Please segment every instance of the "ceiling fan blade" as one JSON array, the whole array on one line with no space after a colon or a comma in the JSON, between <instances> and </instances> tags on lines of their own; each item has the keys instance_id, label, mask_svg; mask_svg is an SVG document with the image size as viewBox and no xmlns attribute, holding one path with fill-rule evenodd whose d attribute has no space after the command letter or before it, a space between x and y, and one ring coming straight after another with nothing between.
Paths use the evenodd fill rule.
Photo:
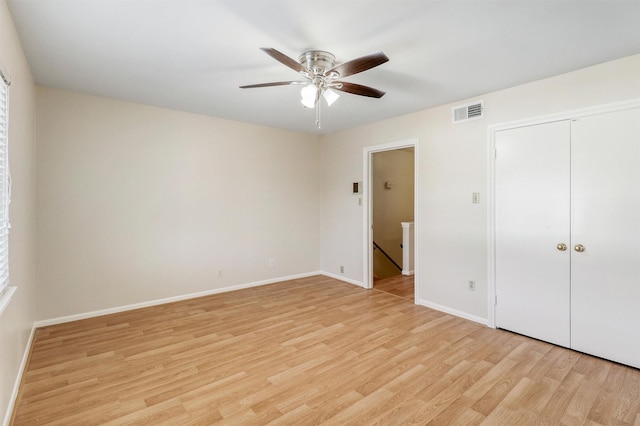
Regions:
<instances>
[{"instance_id":1,"label":"ceiling fan blade","mask_svg":"<svg viewBox=\"0 0 640 426\"><path fill-rule=\"evenodd\" d=\"M244 88L242 89L249 88L269 87L276 86L291 85L308 83L307 82L299 81L283 81L281 82L276 82L266 83L247 85L239 86L239 88Z\"/></svg>"},{"instance_id":2,"label":"ceiling fan blade","mask_svg":"<svg viewBox=\"0 0 640 426\"><path fill-rule=\"evenodd\" d=\"M389 59L382 51L354 59L338 65L334 67L325 74L329 75L332 72L337 72L341 78L356 74L375 67L389 61Z\"/></svg>"},{"instance_id":3,"label":"ceiling fan blade","mask_svg":"<svg viewBox=\"0 0 640 426\"><path fill-rule=\"evenodd\" d=\"M370 87L353 83L345 82L334 82L340 85L332 86L333 89L357 95L371 97L376 98L380 98L386 93L380 90Z\"/></svg>"},{"instance_id":4,"label":"ceiling fan blade","mask_svg":"<svg viewBox=\"0 0 640 426\"><path fill-rule=\"evenodd\" d=\"M262 47L264 48L259 48L262 50L273 58L297 72L307 71L305 67L304 67L297 61L282 53L275 49L271 48L266 48Z\"/></svg>"}]
</instances>

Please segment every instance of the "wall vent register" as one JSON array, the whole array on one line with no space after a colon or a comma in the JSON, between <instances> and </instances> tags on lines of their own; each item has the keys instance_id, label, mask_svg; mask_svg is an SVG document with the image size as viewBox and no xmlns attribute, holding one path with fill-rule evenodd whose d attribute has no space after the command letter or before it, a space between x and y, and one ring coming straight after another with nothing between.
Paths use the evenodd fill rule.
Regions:
<instances>
[{"instance_id":1,"label":"wall vent register","mask_svg":"<svg viewBox=\"0 0 640 426\"><path fill-rule=\"evenodd\" d=\"M471 120L476 119L483 118L484 109L483 102L483 101L476 102L455 107L452 110L452 117L453 123L457 123Z\"/></svg>"}]
</instances>

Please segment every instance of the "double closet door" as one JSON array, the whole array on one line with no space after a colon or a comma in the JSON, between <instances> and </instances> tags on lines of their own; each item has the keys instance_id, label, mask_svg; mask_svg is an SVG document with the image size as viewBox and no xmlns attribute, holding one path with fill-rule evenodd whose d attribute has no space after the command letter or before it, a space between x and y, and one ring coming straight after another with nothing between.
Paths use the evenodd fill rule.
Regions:
<instances>
[{"instance_id":1,"label":"double closet door","mask_svg":"<svg viewBox=\"0 0 640 426\"><path fill-rule=\"evenodd\" d=\"M495 245L496 323L498 327L625 364L640 367L640 108L620 111L499 131L495 136Z\"/></svg>"}]
</instances>

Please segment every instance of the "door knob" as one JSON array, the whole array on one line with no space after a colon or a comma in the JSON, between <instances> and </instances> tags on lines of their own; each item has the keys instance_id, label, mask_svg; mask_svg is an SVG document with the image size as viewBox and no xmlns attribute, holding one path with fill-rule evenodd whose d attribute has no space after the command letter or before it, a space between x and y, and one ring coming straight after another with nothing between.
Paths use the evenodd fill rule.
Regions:
<instances>
[{"instance_id":1,"label":"door knob","mask_svg":"<svg viewBox=\"0 0 640 426\"><path fill-rule=\"evenodd\" d=\"M583 245L579 244L578 244L574 246L574 250L577 252L583 252L585 251L585 247Z\"/></svg>"},{"instance_id":2,"label":"door knob","mask_svg":"<svg viewBox=\"0 0 640 426\"><path fill-rule=\"evenodd\" d=\"M566 244L562 243L558 243L560 244L557 244L556 248L558 249L556 250L562 251L566 251L567 247Z\"/></svg>"}]
</instances>

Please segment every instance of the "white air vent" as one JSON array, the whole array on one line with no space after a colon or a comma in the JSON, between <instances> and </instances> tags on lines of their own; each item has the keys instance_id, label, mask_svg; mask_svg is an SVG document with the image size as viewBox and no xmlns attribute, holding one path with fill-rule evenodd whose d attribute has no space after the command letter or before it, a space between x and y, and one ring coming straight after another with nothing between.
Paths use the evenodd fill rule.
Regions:
<instances>
[{"instance_id":1,"label":"white air vent","mask_svg":"<svg viewBox=\"0 0 640 426\"><path fill-rule=\"evenodd\" d=\"M484 109L483 105L483 101L473 103L455 107L453 109L453 115L452 119L453 123L457 123L474 119L482 118Z\"/></svg>"}]
</instances>

